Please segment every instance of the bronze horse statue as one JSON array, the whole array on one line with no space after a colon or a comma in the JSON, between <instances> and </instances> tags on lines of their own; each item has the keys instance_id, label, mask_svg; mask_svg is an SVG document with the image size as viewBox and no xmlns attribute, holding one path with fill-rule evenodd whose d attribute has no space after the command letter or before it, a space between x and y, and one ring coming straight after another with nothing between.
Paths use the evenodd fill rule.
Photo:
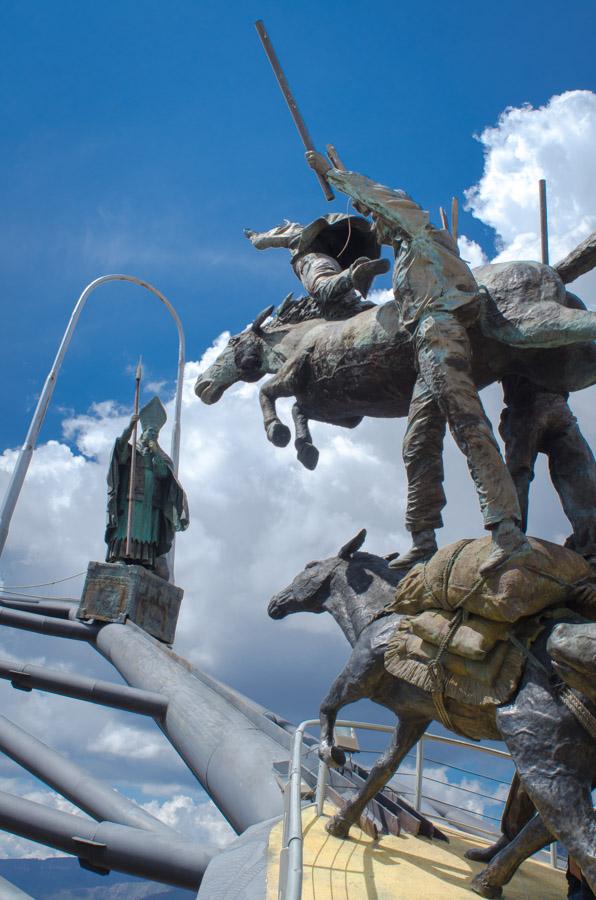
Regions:
<instances>
[{"instance_id":1,"label":"bronze horse statue","mask_svg":"<svg viewBox=\"0 0 596 900\"><path fill-rule=\"evenodd\" d=\"M365 416L387 418L407 416L416 374L411 336L401 323L393 300L363 311L345 320L328 321L318 317L303 318L311 298L284 304L270 323L265 324L274 307L263 310L248 329L230 338L228 344L213 364L196 378L195 393L206 404L216 403L228 388L239 381L256 382L267 374L274 375L260 389L260 401L267 438L276 446L287 446L292 435L276 414L276 399L294 396L295 445L299 461L310 470L316 467L319 455L309 432L309 419L354 429ZM470 329L473 374L479 390L509 374L523 375L546 389L562 393L580 390L593 384L596 379L596 313L588 311L576 297L568 292L556 269L539 263L517 262L486 266L474 271L478 281L489 289L482 300L479 321Z\"/></svg>"},{"instance_id":2,"label":"bronze horse statue","mask_svg":"<svg viewBox=\"0 0 596 900\"><path fill-rule=\"evenodd\" d=\"M480 858L492 860L470 885L483 897L498 897L523 860L557 838L578 863L593 890L596 886L596 819L590 794L596 772L596 741L561 700L555 683L553 665L572 687L581 682L565 676L576 668L575 659L579 659L576 676L586 682L587 644L575 655L571 647L577 645L577 628L593 642L593 625L570 613L570 624L548 625L531 649L538 663L527 662L514 698L498 707L481 707L450 700L449 715L457 733L483 740L502 740L507 744L523 786L537 810L510 842L502 841ZM390 568L386 559L359 550L367 533L363 530L333 558L309 563L290 585L272 597L267 610L273 619L282 619L295 612L330 612L354 649L347 663L333 683L320 708L321 735L320 756L331 765L343 765L343 752L333 745L334 724L341 707L367 697L398 715L398 724L388 749L375 763L358 795L326 825L330 834L346 839L351 825L357 822L369 800L382 789L437 715L431 694L391 675L384 667L384 652L400 618L399 614L377 616L393 598L401 574ZM590 694L580 696L589 709Z\"/></svg>"}]
</instances>

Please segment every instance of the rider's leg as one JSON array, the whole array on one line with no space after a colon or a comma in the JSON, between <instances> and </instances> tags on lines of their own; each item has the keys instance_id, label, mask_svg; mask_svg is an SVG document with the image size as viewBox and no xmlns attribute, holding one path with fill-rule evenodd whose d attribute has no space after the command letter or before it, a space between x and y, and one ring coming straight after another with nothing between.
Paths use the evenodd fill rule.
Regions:
<instances>
[{"instance_id":1,"label":"rider's leg","mask_svg":"<svg viewBox=\"0 0 596 900\"><path fill-rule=\"evenodd\" d=\"M419 371L445 417L456 442L466 458L477 491L485 527L492 531L493 549L480 571L485 573L494 569L512 557L529 552L530 547L519 527L521 515L513 480L502 458L489 421L485 413L472 376L470 361L471 351L466 329L453 314L439 313L427 316L421 323L416 334L416 342Z\"/></svg>"},{"instance_id":2,"label":"rider's leg","mask_svg":"<svg viewBox=\"0 0 596 900\"><path fill-rule=\"evenodd\" d=\"M545 393L545 400L549 405L549 422L550 426L548 438L542 449L547 453L551 478L554 486L559 496L565 513L573 528L573 534L568 543L577 552L589 559L596 559L596 524L594 513L596 506L596 463L593 455L564 396Z\"/></svg>"},{"instance_id":3,"label":"rider's leg","mask_svg":"<svg viewBox=\"0 0 596 900\"><path fill-rule=\"evenodd\" d=\"M390 568L404 569L430 558L437 550L435 530L443 525L441 513L446 501L443 485L443 443L445 431L445 420L424 379L419 377L415 385L410 405L407 428L403 443L403 459L407 476L408 492L405 525L412 535L413 546L405 555L390 562Z\"/></svg>"},{"instance_id":4,"label":"rider's leg","mask_svg":"<svg viewBox=\"0 0 596 900\"><path fill-rule=\"evenodd\" d=\"M515 486L521 513L521 530L527 532L530 484L534 478L534 469L543 428L541 423L534 414L534 404L517 404L509 391L505 393L509 395L509 401L502 412L500 421L499 430L505 445L505 460Z\"/></svg>"}]
</instances>

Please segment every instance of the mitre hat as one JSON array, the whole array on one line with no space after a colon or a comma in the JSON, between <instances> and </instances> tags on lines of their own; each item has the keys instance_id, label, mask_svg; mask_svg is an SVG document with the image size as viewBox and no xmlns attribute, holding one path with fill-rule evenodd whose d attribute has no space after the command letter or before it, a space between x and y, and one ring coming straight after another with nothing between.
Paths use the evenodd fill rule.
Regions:
<instances>
[{"instance_id":1,"label":"mitre hat","mask_svg":"<svg viewBox=\"0 0 596 900\"><path fill-rule=\"evenodd\" d=\"M166 411L159 397L155 396L141 410L139 415L143 432L151 428L159 432L167 420L167 416Z\"/></svg>"}]
</instances>

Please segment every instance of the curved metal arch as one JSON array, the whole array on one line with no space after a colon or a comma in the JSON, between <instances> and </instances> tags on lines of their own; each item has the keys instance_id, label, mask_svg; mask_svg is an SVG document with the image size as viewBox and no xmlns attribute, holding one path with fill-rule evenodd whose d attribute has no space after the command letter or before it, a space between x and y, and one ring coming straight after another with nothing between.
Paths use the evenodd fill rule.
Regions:
<instances>
[{"instance_id":1,"label":"curved metal arch","mask_svg":"<svg viewBox=\"0 0 596 900\"><path fill-rule=\"evenodd\" d=\"M84 289L75 305L52 366L46 380L5 494L0 512L0 557L4 549L11 521L36 445L40 430L52 397L60 368L82 311L91 293L102 284L114 281L130 282L146 289L156 296L168 310L175 322L178 331L179 347L174 421L171 445L171 455L174 465L174 472L178 472L180 446L180 426L183 380L185 361L185 338L181 321L174 307L160 291L149 283L134 276L121 274L111 274L98 277ZM173 572L173 546L170 555L170 568Z\"/></svg>"}]
</instances>

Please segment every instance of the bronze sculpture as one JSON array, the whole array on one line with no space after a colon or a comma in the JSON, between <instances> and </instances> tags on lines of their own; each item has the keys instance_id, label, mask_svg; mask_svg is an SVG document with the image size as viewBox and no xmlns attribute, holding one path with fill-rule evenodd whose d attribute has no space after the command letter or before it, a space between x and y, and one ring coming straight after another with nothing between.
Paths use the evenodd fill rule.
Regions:
<instances>
[{"instance_id":1,"label":"bronze sculpture","mask_svg":"<svg viewBox=\"0 0 596 900\"><path fill-rule=\"evenodd\" d=\"M313 444L308 425L309 418L354 429L364 417L406 417L417 374L412 343L392 301L370 308L346 320L329 322L320 318L308 300L284 304L269 324L264 323L273 310L272 306L263 311L248 330L234 336L214 363L197 377L195 392L204 403L216 403L236 381L257 381L267 373L274 375L261 387L260 398L267 438L278 447L288 444L291 432L276 414L275 403L278 397L294 396L296 400L292 412L296 428L295 443L299 460L310 469L316 466L319 452ZM480 321L468 330L472 351L472 373L479 389L508 376L526 377L538 387L561 395L590 386L596 380L596 349L590 341L596 331L593 313L586 319L555 268L538 263L517 262L484 267L477 275L491 292L481 299ZM425 463L429 494L436 498L437 516L442 508L442 443L437 440ZM536 324L541 304L547 309L548 334ZM584 476L593 484L596 477L593 466ZM553 306L558 316L568 316L558 323L552 312ZM573 512L572 523L575 534L577 519ZM569 515L570 505L563 500Z\"/></svg>"},{"instance_id":2,"label":"bronze sculpture","mask_svg":"<svg viewBox=\"0 0 596 900\"><path fill-rule=\"evenodd\" d=\"M140 565L168 579L169 575L166 556L170 549L175 531L187 529L189 522L188 507L185 494L174 474L172 462L158 444L158 435L166 420L166 412L159 398L155 397L137 415L133 415L128 426L114 444L108 475L108 503L105 539L108 546L106 561ZM132 491L130 489L133 448L129 442L138 419L141 423L142 434L134 450L136 463ZM129 501L132 508L130 546L127 548L127 528Z\"/></svg>"},{"instance_id":3,"label":"bronze sculpture","mask_svg":"<svg viewBox=\"0 0 596 900\"><path fill-rule=\"evenodd\" d=\"M483 707L452 700L448 709L457 732L483 739L504 739L538 813L525 822L522 815L520 832L495 855L488 868L472 882L471 887L483 896L495 897L526 857L557 837L578 862L591 886L596 886L596 838L590 790L596 773L596 746L593 734L561 700L560 688L553 676L552 661L565 657L564 666L575 673L586 666L581 654L569 653L569 628L591 635L591 625L568 610L569 625L547 623L532 649L532 657L524 666L519 686L507 702ZM366 697L394 711L399 719L393 740L385 753L375 764L364 787L348 806L327 823L330 833L345 838L370 798L381 789L438 713L430 693L390 674L385 667L385 651L402 616L386 612L402 575L389 567L386 559L359 551L366 534L364 530L342 548L336 557L311 564L269 602L269 615L278 620L298 611L331 612L354 649L321 705L321 756L331 765L341 765L345 757L333 744L333 727L340 707ZM582 696L583 707L590 710L590 697ZM593 587L589 602L594 603Z\"/></svg>"},{"instance_id":4,"label":"bronze sculpture","mask_svg":"<svg viewBox=\"0 0 596 900\"><path fill-rule=\"evenodd\" d=\"M320 217L307 226L286 222L267 231L258 233L247 229L244 233L256 249L283 248L290 250L292 268L308 295L316 301L321 316L326 319L338 319L347 318L371 306L360 299L366 297L375 276L388 271L389 267L388 261L379 259L380 248L369 222L361 216L350 216L342 214L334 214Z\"/></svg>"}]
</instances>

